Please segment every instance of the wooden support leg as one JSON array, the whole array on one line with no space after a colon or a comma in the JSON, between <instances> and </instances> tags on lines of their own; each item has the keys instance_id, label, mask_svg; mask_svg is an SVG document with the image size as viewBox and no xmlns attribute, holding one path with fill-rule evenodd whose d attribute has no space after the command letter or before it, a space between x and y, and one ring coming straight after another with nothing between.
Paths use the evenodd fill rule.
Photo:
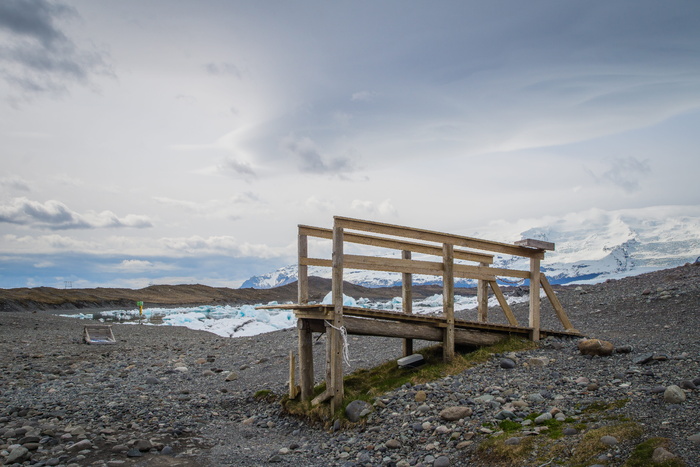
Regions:
<instances>
[{"instance_id":1,"label":"wooden support leg","mask_svg":"<svg viewBox=\"0 0 700 467\"><path fill-rule=\"evenodd\" d=\"M477 299L478 321L484 323L488 321L488 281L479 278L477 286ZM488 267L487 263L481 263L480 266Z\"/></svg>"},{"instance_id":2,"label":"wooden support leg","mask_svg":"<svg viewBox=\"0 0 700 467\"><path fill-rule=\"evenodd\" d=\"M443 246L443 306L446 319L446 326L444 331L443 350L443 360L449 362L453 360L455 354L454 341L454 282L454 252L453 245L445 244Z\"/></svg>"},{"instance_id":3,"label":"wooden support leg","mask_svg":"<svg viewBox=\"0 0 700 467\"><path fill-rule=\"evenodd\" d=\"M530 258L530 289L529 312L529 327L532 328L531 337L533 341L540 341L540 258Z\"/></svg>"},{"instance_id":4,"label":"wooden support leg","mask_svg":"<svg viewBox=\"0 0 700 467\"><path fill-rule=\"evenodd\" d=\"M402 294L403 312L407 314L412 314L412 274L408 273L402 273ZM403 340L403 357L408 356L413 354L413 339L405 338ZM402 251L402 259L409 260L411 259L411 251Z\"/></svg>"},{"instance_id":5,"label":"wooden support leg","mask_svg":"<svg viewBox=\"0 0 700 467\"><path fill-rule=\"evenodd\" d=\"M301 395L302 400L306 400L310 399L313 393L314 373L312 332L310 324L306 319L298 319L298 342L299 364L300 377Z\"/></svg>"}]
</instances>

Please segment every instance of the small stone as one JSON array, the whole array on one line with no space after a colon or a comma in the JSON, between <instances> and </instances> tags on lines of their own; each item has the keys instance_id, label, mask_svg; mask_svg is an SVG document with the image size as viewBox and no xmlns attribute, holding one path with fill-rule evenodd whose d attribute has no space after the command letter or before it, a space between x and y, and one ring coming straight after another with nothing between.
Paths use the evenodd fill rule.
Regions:
<instances>
[{"instance_id":1,"label":"small stone","mask_svg":"<svg viewBox=\"0 0 700 467\"><path fill-rule=\"evenodd\" d=\"M652 361L655 354L651 353L647 353L639 356L633 360L633 363L637 365L643 365L648 363Z\"/></svg>"},{"instance_id":2,"label":"small stone","mask_svg":"<svg viewBox=\"0 0 700 467\"><path fill-rule=\"evenodd\" d=\"M140 450L133 448L131 449L129 449L126 454L128 458L129 457L141 457L144 455Z\"/></svg>"},{"instance_id":3,"label":"small stone","mask_svg":"<svg viewBox=\"0 0 700 467\"><path fill-rule=\"evenodd\" d=\"M564 428L563 431L562 431L565 436L571 436L576 435L579 433L578 430L572 427L566 427L568 428Z\"/></svg>"},{"instance_id":4,"label":"small stone","mask_svg":"<svg viewBox=\"0 0 700 467\"><path fill-rule=\"evenodd\" d=\"M698 433L697 433L688 437L688 440L695 444L696 444L700 445L700 432Z\"/></svg>"},{"instance_id":5,"label":"small stone","mask_svg":"<svg viewBox=\"0 0 700 467\"><path fill-rule=\"evenodd\" d=\"M120 453L127 452L129 449L126 445L122 444L117 444L119 445L115 445L111 448L111 452L116 453Z\"/></svg>"},{"instance_id":6,"label":"small stone","mask_svg":"<svg viewBox=\"0 0 700 467\"><path fill-rule=\"evenodd\" d=\"M146 379L146 384L154 385L159 384L162 382L157 378L151 376Z\"/></svg>"},{"instance_id":7,"label":"small stone","mask_svg":"<svg viewBox=\"0 0 700 467\"><path fill-rule=\"evenodd\" d=\"M355 400L350 402L346 408L345 412L348 419L349 420L354 423L359 421L362 417L366 415L372 411L372 406L368 402L360 400Z\"/></svg>"},{"instance_id":8,"label":"small stone","mask_svg":"<svg viewBox=\"0 0 700 467\"><path fill-rule=\"evenodd\" d=\"M667 450L662 447L657 447L653 452L652 457L652 461L656 463L660 463L664 462L669 461L676 458L676 456Z\"/></svg>"},{"instance_id":9,"label":"small stone","mask_svg":"<svg viewBox=\"0 0 700 467\"><path fill-rule=\"evenodd\" d=\"M436 458L435 459L433 463L433 467L447 467L451 465L449 458L446 456L440 456Z\"/></svg>"},{"instance_id":10,"label":"small stone","mask_svg":"<svg viewBox=\"0 0 700 467\"><path fill-rule=\"evenodd\" d=\"M421 404L417 409L418 412L425 413L430 411L431 410L429 405L425 404Z\"/></svg>"},{"instance_id":11,"label":"small stone","mask_svg":"<svg viewBox=\"0 0 700 467\"><path fill-rule=\"evenodd\" d=\"M598 339L581 339L578 344L578 349L582 355L605 356L613 355L612 354L614 350L614 346L611 342L605 341Z\"/></svg>"},{"instance_id":12,"label":"small stone","mask_svg":"<svg viewBox=\"0 0 700 467\"><path fill-rule=\"evenodd\" d=\"M616 346L615 352L617 353L624 354L628 354L632 352L633 351L633 347L630 345L625 345L617 347Z\"/></svg>"},{"instance_id":13,"label":"small stone","mask_svg":"<svg viewBox=\"0 0 700 467\"><path fill-rule=\"evenodd\" d=\"M390 449L397 449L401 447L401 443L399 440L393 439L389 439L385 444L386 447Z\"/></svg>"},{"instance_id":14,"label":"small stone","mask_svg":"<svg viewBox=\"0 0 700 467\"><path fill-rule=\"evenodd\" d=\"M693 390L697 389L697 387L692 380L685 380L680 383L680 388L685 389Z\"/></svg>"},{"instance_id":15,"label":"small stone","mask_svg":"<svg viewBox=\"0 0 700 467\"><path fill-rule=\"evenodd\" d=\"M515 368L516 364L512 359L508 358L502 358L500 361L500 367L506 369L511 369Z\"/></svg>"},{"instance_id":16,"label":"small stone","mask_svg":"<svg viewBox=\"0 0 700 467\"><path fill-rule=\"evenodd\" d=\"M25 461L29 456L29 450L23 446L19 446L11 450L7 458L6 457L3 464L8 465L15 463L21 463Z\"/></svg>"},{"instance_id":17,"label":"small stone","mask_svg":"<svg viewBox=\"0 0 700 467\"><path fill-rule=\"evenodd\" d=\"M521 442L521 438L519 437L513 437L506 439L504 443L506 445L519 445Z\"/></svg>"},{"instance_id":18,"label":"small stone","mask_svg":"<svg viewBox=\"0 0 700 467\"><path fill-rule=\"evenodd\" d=\"M82 440L77 442L67 448L67 451L72 452L76 452L92 448L92 444L89 440L85 439Z\"/></svg>"},{"instance_id":19,"label":"small stone","mask_svg":"<svg viewBox=\"0 0 700 467\"><path fill-rule=\"evenodd\" d=\"M553 418L551 413L547 412L546 412L535 418L534 422L537 424L541 424L552 419Z\"/></svg>"},{"instance_id":20,"label":"small stone","mask_svg":"<svg viewBox=\"0 0 700 467\"><path fill-rule=\"evenodd\" d=\"M425 402L427 398L427 394L425 391L421 390L417 391L414 398L415 402L421 403Z\"/></svg>"},{"instance_id":21,"label":"small stone","mask_svg":"<svg viewBox=\"0 0 700 467\"><path fill-rule=\"evenodd\" d=\"M234 381L238 379L238 375L236 373L232 372L231 372L226 376L225 381Z\"/></svg>"},{"instance_id":22,"label":"small stone","mask_svg":"<svg viewBox=\"0 0 700 467\"><path fill-rule=\"evenodd\" d=\"M145 439L139 439L134 443L133 448L137 449L142 452L148 452L153 446L151 442L149 440Z\"/></svg>"},{"instance_id":23,"label":"small stone","mask_svg":"<svg viewBox=\"0 0 700 467\"><path fill-rule=\"evenodd\" d=\"M163 449L159 452L163 455L172 455L174 454L174 450L172 446L168 445L167 445L163 447Z\"/></svg>"},{"instance_id":24,"label":"small stone","mask_svg":"<svg viewBox=\"0 0 700 467\"><path fill-rule=\"evenodd\" d=\"M440 412L440 417L445 420L450 421L456 421L467 417L472 414L472 410L470 407L458 406L448 407L444 409Z\"/></svg>"},{"instance_id":25,"label":"small stone","mask_svg":"<svg viewBox=\"0 0 700 467\"><path fill-rule=\"evenodd\" d=\"M665 391L663 396L666 403L674 404L678 404L684 402L686 398L684 391L680 387L676 385L672 385L667 387Z\"/></svg>"},{"instance_id":26,"label":"small stone","mask_svg":"<svg viewBox=\"0 0 700 467\"><path fill-rule=\"evenodd\" d=\"M604 444L609 446L613 446L618 444L619 442L615 437L606 435L606 436L601 437L600 441Z\"/></svg>"},{"instance_id":27,"label":"small stone","mask_svg":"<svg viewBox=\"0 0 700 467\"><path fill-rule=\"evenodd\" d=\"M534 358L529 358L527 361L527 365L531 367L539 367L546 366L549 362L550 361L546 358L540 357L532 357Z\"/></svg>"}]
</instances>

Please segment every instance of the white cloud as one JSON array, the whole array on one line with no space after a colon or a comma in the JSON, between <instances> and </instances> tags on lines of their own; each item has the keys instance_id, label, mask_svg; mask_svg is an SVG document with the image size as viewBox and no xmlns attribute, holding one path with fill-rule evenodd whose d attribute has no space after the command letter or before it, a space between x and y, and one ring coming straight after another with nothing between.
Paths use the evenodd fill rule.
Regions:
<instances>
[{"instance_id":1,"label":"white cloud","mask_svg":"<svg viewBox=\"0 0 700 467\"><path fill-rule=\"evenodd\" d=\"M331 200L327 199L321 199L315 195L313 195L304 202L305 207L312 211L331 212L335 209L335 204Z\"/></svg>"},{"instance_id":2,"label":"white cloud","mask_svg":"<svg viewBox=\"0 0 700 467\"><path fill-rule=\"evenodd\" d=\"M386 199L378 203L373 201L357 200L358 199L352 201L350 208L365 215L374 215L378 214L384 216L396 216L398 212L391 199Z\"/></svg>"},{"instance_id":3,"label":"white cloud","mask_svg":"<svg viewBox=\"0 0 700 467\"><path fill-rule=\"evenodd\" d=\"M351 99L353 101L360 101L369 102L373 101L376 96L376 93L368 91L359 91L352 94Z\"/></svg>"},{"instance_id":4,"label":"white cloud","mask_svg":"<svg viewBox=\"0 0 700 467\"><path fill-rule=\"evenodd\" d=\"M320 150L312 139L308 137L298 137L291 133L281 141L281 147L294 156L298 161L299 170L306 173L327 174L340 174L353 171L353 165L351 160L346 157L333 157L322 154Z\"/></svg>"},{"instance_id":5,"label":"white cloud","mask_svg":"<svg viewBox=\"0 0 700 467\"><path fill-rule=\"evenodd\" d=\"M173 265L160 262L153 262L146 260L129 259L121 261L120 263L114 266L105 266L105 269L119 271L119 272L136 273L172 270L178 268Z\"/></svg>"},{"instance_id":6,"label":"white cloud","mask_svg":"<svg viewBox=\"0 0 700 467\"><path fill-rule=\"evenodd\" d=\"M50 200L43 203L22 197L15 198L10 202L0 206L0 223L7 223L37 228L45 228L54 230L109 228L125 227L140 228L152 227L151 221L145 216L130 214L122 218L110 211L103 211L99 213L91 212L80 214L70 209L62 202L55 200Z\"/></svg>"},{"instance_id":7,"label":"white cloud","mask_svg":"<svg viewBox=\"0 0 700 467\"><path fill-rule=\"evenodd\" d=\"M31 191L30 184L26 180L21 177L16 175L13 175L0 178L0 187L10 190L21 191L27 192Z\"/></svg>"}]
</instances>

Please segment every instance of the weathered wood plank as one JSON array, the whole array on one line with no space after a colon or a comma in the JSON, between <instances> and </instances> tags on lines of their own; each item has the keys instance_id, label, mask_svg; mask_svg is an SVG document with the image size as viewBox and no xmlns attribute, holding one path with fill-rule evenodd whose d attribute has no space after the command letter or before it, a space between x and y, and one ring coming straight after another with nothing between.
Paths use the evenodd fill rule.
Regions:
<instances>
[{"instance_id":1,"label":"weathered wood plank","mask_svg":"<svg viewBox=\"0 0 700 467\"><path fill-rule=\"evenodd\" d=\"M529 309L529 327L532 328L532 334L531 339L534 341L540 341L540 285L540 260L537 258L530 258L530 286Z\"/></svg>"},{"instance_id":2,"label":"weathered wood plank","mask_svg":"<svg viewBox=\"0 0 700 467\"><path fill-rule=\"evenodd\" d=\"M311 324L309 321L302 319L297 320L298 338L299 367L300 377L300 382L301 396L302 400L307 400L313 395L314 377L313 346L313 336Z\"/></svg>"},{"instance_id":3,"label":"weathered wood plank","mask_svg":"<svg viewBox=\"0 0 700 467\"><path fill-rule=\"evenodd\" d=\"M343 325L344 298L343 291L344 251L343 227L336 223L333 230L332 273L332 298L334 307L333 314L332 325L329 331L330 361L330 381L327 387L332 391L331 408L332 413L341 406L344 395L343 380L343 371L342 348L343 344L340 331Z\"/></svg>"},{"instance_id":4,"label":"weathered wood plank","mask_svg":"<svg viewBox=\"0 0 700 467\"><path fill-rule=\"evenodd\" d=\"M515 245L532 248L543 250L551 251L555 251L555 244L551 242L542 241L542 240L531 239L522 239L518 241L514 242Z\"/></svg>"},{"instance_id":5,"label":"weathered wood plank","mask_svg":"<svg viewBox=\"0 0 700 467\"><path fill-rule=\"evenodd\" d=\"M496 281L490 281L489 283L506 317L510 325L518 326L518 322L509 305L506 299Z\"/></svg>"},{"instance_id":6,"label":"weathered wood plank","mask_svg":"<svg viewBox=\"0 0 700 467\"><path fill-rule=\"evenodd\" d=\"M479 278L477 286L477 311L478 321L483 322L488 322L488 281ZM480 266L488 266L483 263L481 263Z\"/></svg>"},{"instance_id":7,"label":"weathered wood plank","mask_svg":"<svg viewBox=\"0 0 700 467\"><path fill-rule=\"evenodd\" d=\"M453 360L455 351L454 347L455 341L454 296L454 266L453 245L449 244L443 244L443 261L444 265L443 280L443 310L445 317L446 326L444 330L443 351L443 360L449 362Z\"/></svg>"},{"instance_id":8,"label":"weathered wood plank","mask_svg":"<svg viewBox=\"0 0 700 467\"><path fill-rule=\"evenodd\" d=\"M381 336L385 337L417 339L438 342L443 342L444 336L444 330L437 327L414 323L396 322L345 316L345 324L348 334L353 335ZM503 339L506 335L493 332L476 330L454 329L454 344L479 346L486 345L491 345Z\"/></svg>"},{"instance_id":9,"label":"weathered wood plank","mask_svg":"<svg viewBox=\"0 0 700 467\"><path fill-rule=\"evenodd\" d=\"M309 292L308 291L308 267L305 263L305 260L308 256L308 236L300 233L298 236L298 282L297 286L298 290L298 304L304 304L308 303Z\"/></svg>"},{"instance_id":10,"label":"weathered wood plank","mask_svg":"<svg viewBox=\"0 0 700 467\"><path fill-rule=\"evenodd\" d=\"M438 232L401 226L335 216L334 223L347 229L364 231L439 243L448 243L454 246L458 246L531 258L543 258L544 254L542 251L515 245Z\"/></svg>"},{"instance_id":11,"label":"weathered wood plank","mask_svg":"<svg viewBox=\"0 0 700 467\"><path fill-rule=\"evenodd\" d=\"M412 283L413 277L411 273L402 273L402 306L404 314L412 314L413 310ZM405 357L413 354L413 339L404 337L402 345L403 356ZM408 250L404 250L402 253L402 259L407 260L411 260L412 252Z\"/></svg>"},{"instance_id":12,"label":"weathered wood plank","mask_svg":"<svg viewBox=\"0 0 700 467\"><path fill-rule=\"evenodd\" d=\"M442 251L441 247L426 244L404 241L381 237L345 232L344 237L346 242L378 247L426 254L436 256L442 256ZM456 259L493 264L493 255L472 251L455 249L454 254ZM300 233L319 238L332 239L332 230L316 227L299 225Z\"/></svg>"},{"instance_id":13,"label":"weathered wood plank","mask_svg":"<svg viewBox=\"0 0 700 467\"><path fill-rule=\"evenodd\" d=\"M289 382L289 390L288 394L290 399L296 399L300 392L300 387L296 385L296 369L294 352L290 350L289 356L290 356Z\"/></svg>"},{"instance_id":14,"label":"weathered wood plank","mask_svg":"<svg viewBox=\"0 0 700 467\"><path fill-rule=\"evenodd\" d=\"M577 332L573 325L570 321L564 309L545 275L541 275L540 279L543 290L544 289L547 296L554 309L557 316L564 327L565 330L569 331L573 331Z\"/></svg>"}]
</instances>

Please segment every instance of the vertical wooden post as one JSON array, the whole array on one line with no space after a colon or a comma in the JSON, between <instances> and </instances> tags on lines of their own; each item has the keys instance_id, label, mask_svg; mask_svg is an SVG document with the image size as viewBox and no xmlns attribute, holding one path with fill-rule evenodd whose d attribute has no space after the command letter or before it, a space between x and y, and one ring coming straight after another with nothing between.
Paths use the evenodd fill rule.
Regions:
<instances>
[{"instance_id":1,"label":"vertical wooden post","mask_svg":"<svg viewBox=\"0 0 700 467\"><path fill-rule=\"evenodd\" d=\"M299 234L298 237L298 302L300 305L308 303L308 267L303 261L308 258L308 239L307 235Z\"/></svg>"},{"instance_id":2,"label":"vertical wooden post","mask_svg":"<svg viewBox=\"0 0 700 467\"><path fill-rule=\"evenodd\" d=\"M330 383L326 386L332 391L331 408L333 414L342 404L344 395L343 380L343 359L342 357L343 343L341 334L339 330L343 325L344 298L343 295L343 249L344 235L342 226L339 226L336 220L333 230L332 275L332 297L334 308L332 326L329 330L330 360Z\"/></svg>"},{"instance_id":3,"label":"vertical wooden post","mask_svg":"<svg viewBox=\"0 0 700 467\"><path fill-rule=\"evenodd\" d=\"M529 318L529 327L532 328L532 341L540 341L540 258L530 258L530 283Z\"/></svg>"},{"instance_id":4,"label":"vertical wooden post","mask_svg":"<svg viewBox=\"0 0 700 467\"><path fill-rule=\"evenodd\" d=\"M488 322L488 281L482 279L478 279L477 290L477 299L478 321L481 322ZM483 262L479 265L483 267L488 267L488 264Z\"/></svg>"},{"instance_id":5,"label":"vertical wooden post","mask_svg":"<svg viewBox=\"0 0 700 467\"><path fill-rule=\"evenodd\" d=\"M299 319L297 324L298 332L298 346L299 360L300 382L301 396L302 400L307 400L311 398L313 394L314 376L313 353L313 337L309 322L304 319Z\"/></svg>"},{"instance_id":6,"label":"vertical wooden post","mask_svg":"<svg viewBox=\"0 0 700 467\"><path fill-rule=\"evenodd\" d=\"M443 244L443 306L446 319L446 327L444 331L443 344L443 360L447 362L451 361L454 357L455 352L454 345L454 252L453 245L449 244Z\"/></svg>"},{"instance_id":7,"label":"vertical wooden post","mask_svg":"<svg viewBox=\"0 0 700 467\"><path fill-rule=\"evenodd\" d=\"M298 334L299 375L301 394L302 400L307 400L311 398L313 394L314 374L313 359L313 338L310 325L305 319L299 319L297 324ZM308 256L308 239L307 235L298 234L298 304L303 305L308 303L308 266L302 264Z\"/></svg>"},{"instance_id":8,"label":"vertical wooden post","mask_svg":"<svg viewBox=\"0 0 700 467\"><path fill-rule=\"evenodd\" d=\"M402 273L402 293L403 313L412 314L412 273ZM404 338L403 341L403 357L408 356L413 354L413 339ZM411 251L402 251L402 259L411 260Z\"/></svg>"}]
</instances>

